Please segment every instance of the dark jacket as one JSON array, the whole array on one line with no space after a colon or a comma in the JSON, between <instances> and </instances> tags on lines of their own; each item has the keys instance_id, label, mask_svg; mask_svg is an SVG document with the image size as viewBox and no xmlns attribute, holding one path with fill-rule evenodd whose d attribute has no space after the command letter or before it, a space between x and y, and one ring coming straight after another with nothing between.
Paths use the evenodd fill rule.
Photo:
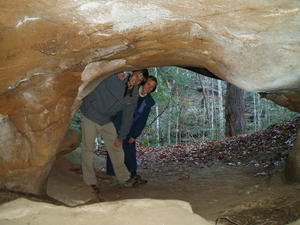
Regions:
<instances>
[{"instance_id":1,"label":"dark jacket","mask_svg":"<svg viewBox=\"0 0 300 225\"><path fill-rule=\"evenodd\" d=\"M136 138L140 136L146 124L149 114L151 110L151 107L155 105L155 102L150 93L144 97L139 97L138 102L138 104L134 114L134 118L132 124L129 134L126 136L129 138L131 137ZM118 112L112 119L113 122L117 130L118 131L119 131L122 123L121 119L123 114L123 112Z\"/></svg>"},{"instance_id":2,"label":"dark jacket","mask_svg":"<svg viewBox=\"0 0 300 225\"><path fill-rule=\"evenodd\" d=\"M132 95L127 95L124 97L127 79L123 80L123 81L118 78L117 75L112 75L101 82L89 95L84 98L80 109L83 115L94 122L100 125L106 124L110 122L112 117L118 113L116 112L122 111L121 125L117 136L121 139L125 139L130 129L132 123L133 117L134 112L137 104L138 96L138 86L135 86L132 92Z\"/></svg>"}]
</instances>

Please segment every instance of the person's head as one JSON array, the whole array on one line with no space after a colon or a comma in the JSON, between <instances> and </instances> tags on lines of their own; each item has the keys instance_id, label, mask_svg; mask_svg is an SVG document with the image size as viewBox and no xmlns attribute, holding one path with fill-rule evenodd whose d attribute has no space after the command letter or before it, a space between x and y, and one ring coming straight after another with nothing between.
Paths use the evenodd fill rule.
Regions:
<instances>
[{"instance_id":1,"label":"person's head","mask_svg":"<svg viewBox=\"0 0 300 225\"><path fill-rule=\"evenodd\" d=\"M137 70L133 71L129 79L129 84L132 85L137 85L146 81L149 75L148 70L146 69L142 69L144 70Z\"/></svg>"},{"instance_id":2,"label":"person's head","mask_svg":"<svg viewBox=\"0 0 300 225\"><path fill-rule=\"evenodd\" d=\"M145 83L143 84L142 89L142 94L148 94L155 91L157 86L157 79L153 76L149 76Z\"/></svg>"}]
</instances>

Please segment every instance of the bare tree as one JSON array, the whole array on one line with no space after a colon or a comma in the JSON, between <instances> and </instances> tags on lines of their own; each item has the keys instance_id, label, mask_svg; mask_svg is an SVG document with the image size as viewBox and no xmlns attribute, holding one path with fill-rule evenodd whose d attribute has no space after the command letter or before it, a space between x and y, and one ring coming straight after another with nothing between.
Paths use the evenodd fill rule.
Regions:
<instances>
[{"instance_id":1,"label":"bare tree","mask_svg":"<svg viewBox=\"0 0 300 225\"><path fill-rule=\"evenodd\" d=\"M227 90L225 100L225 108L226 130L226 136L233 136L237 135L242 134L245 132L245 108L244 95L244 91L241 89L229 83L227 85Z\"/></svg>"},{"instance_id":2,"label":"bare tree","mask_svg":"<svg viewBox=\"0 0 300 225\"><path fill-rule=\"evenodd\" d=\"M222 84L221 80L216 81L218 82L218 91L219 107L219 137L223 137L224 135L224 115L223 98L223 91Z\"/></svg>"}]
</instances>

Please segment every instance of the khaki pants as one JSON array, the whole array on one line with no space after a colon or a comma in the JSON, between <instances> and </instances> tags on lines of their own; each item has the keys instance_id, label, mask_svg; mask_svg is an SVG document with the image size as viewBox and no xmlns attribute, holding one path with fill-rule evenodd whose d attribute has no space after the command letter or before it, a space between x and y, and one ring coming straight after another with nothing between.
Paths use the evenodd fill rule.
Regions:
<instances>
[{"instance_id":1,"label":"khaki pants","mask_svg":"<svg viewBox=\"0 0 300 225\"><path fill-rule=\"evenodd\" d=\"M84 182L88 185L96 184L97 181L93 165L94 154L95 144L95 138L102 135L105 145L106 149L111 159L114 170L117 178L120 183L124 183L125 181L129 179L129 173L124 163L124 153L123 149L114 146L114 142L117 136L116 130L112 122L109 123L102 126L90 120L83 116L81 120L82 134L82 154L81 161L83 174L83 178Z\"/></svg>"}]
</instances>

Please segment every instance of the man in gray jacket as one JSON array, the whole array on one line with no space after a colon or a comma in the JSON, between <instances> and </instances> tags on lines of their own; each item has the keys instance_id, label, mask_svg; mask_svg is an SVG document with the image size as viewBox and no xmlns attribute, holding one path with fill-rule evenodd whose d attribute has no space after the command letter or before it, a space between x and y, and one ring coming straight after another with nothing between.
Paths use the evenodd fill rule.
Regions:
<instances>
[{"instance_id":1,"label":"man in gray jacket","mask_svg":"<svg viewBox=\"0 0 300 225\"><path fill-rule=\"evenodd\" d=\"M129 173L124 163L124 153L122 147L122 142L126 137L131 127L134 112L136 107L138 96L138 84L141 82L146 80L148 76L148 70L143 70L133 71L132 75L128 78L121 81L117 75L113 75L103 80L89 95L84 98L81 106L82 120L81 124L82 128L82 163L83 179L86 184L91 186L96 192L98 192L96 175L93 166L95 137L102 136L108 153L110 157L118 180L121 186L133 186L133 181L129 179ZM123 111L122 122L119 134L116 131L111 119L118 111Z\"/></svg>"}]
</instances>

